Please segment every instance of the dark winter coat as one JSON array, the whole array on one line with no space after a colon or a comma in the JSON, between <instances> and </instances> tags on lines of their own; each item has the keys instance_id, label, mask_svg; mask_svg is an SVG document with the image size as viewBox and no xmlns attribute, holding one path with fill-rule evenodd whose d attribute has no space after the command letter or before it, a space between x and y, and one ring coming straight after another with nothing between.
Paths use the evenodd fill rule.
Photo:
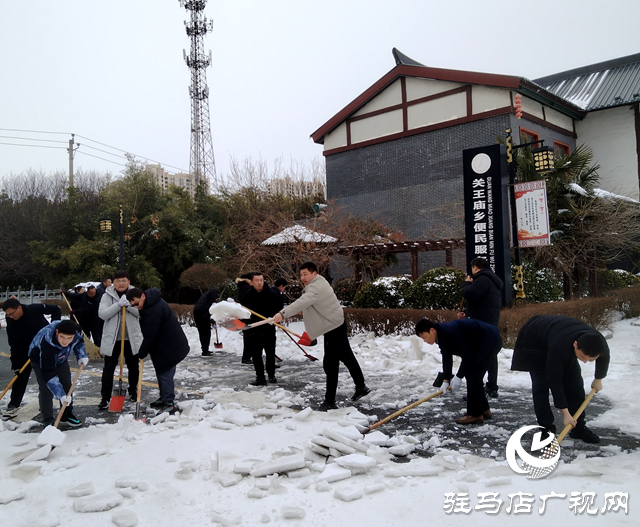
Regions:
<instances>
[{"instance_id":1,"label":"dark winter coat","mask_svg":"<svg viewBox=\"0 0 640 527\"><path fill-rule=\"evenodd\" d=\"M140 326L143 337L143 341L137 356L142 359L150 355L152 362L157 373L161 374L171 369L184 359L188 354L190 349L188 341L175 315L167 303L162 299L160 290L155 287L146 291L144 304L140 314Z\"/></svg>"},{"instance_id":2,"label":"dark winter coat","mask_svg":"<svg viewBox=\"0 0 640 527\"><path fill-rule=\"evenodd\" d=\"M209 309L212 305L218 298L219 294L218 290L212 287L206 293L202 295L196 303L193 311L194 317L205 318L210 318L210 314Z\"/></svg>"},{"instance_id":3,"label":"dark winter coat","mask_svg":"<svg viewBox=\"0 0 640 527\"><path fill-rule=\"evenodd\" d=\"M64 296L66 297L69 302L70 306L72 310L77 310L81 308L84 302L87 295L86 296L86 290L84 293L68 292L64 292Z\"/></svg>"},{"instance_id":4,"label":"dark winter coat","mask_svg":"<svg viewBox=\"0 0 640 527\"><path fill-rule=\"evenodd\" d=\"M473 282L464 281L462 285L462 296L467 300L465 311L466 316L471 319L478 320L492 325L497 326L499 321L502 304L502 290L504 285L501 279L490 269L483 269L472 276Z\"/></svg>"},{"instance_id":5,"label":"dark winter coat","mask_svg":"<svg viewBox=\"0 0 640 527\"><path fill-rule=\"evenodd\" d=\"M502 340L497 327L480 321L468 319L461 319L445 323L436 324L437 342L442 354L442 360L444 379L452 379L453 355L461 357L462 361L456 376L463 379L467 372L474 368L490 355L497 355L502 345Z\"/></svg>"},{"instance_id":6,"label":"dark winter coat","mask_svg":"<svg viewBox=\"0 0 640 527\"><path fill-rule=\"evenodd\" d=\"M92 328L99 319L98 314L101 296L97 291L93 297L89 297L87 293L83 293L80 307L75 309L75 313L74 313L82 327Z\"/></svg>"},{"instance_id":7,"label":"dark winter coat","mask_svg":"<svg viewBox=\"0 0 640 527\"><path fill-rule=\"evenodd\" d=\"M249 288L240 299L241 304L248 309L254 311L267 318L271 317L277 313L283 308L284 304L283 300L280 294L276 295L269 286L265 285L259 293L254 287ZM247 331L247 336L256 336L271 333L275 330L275 326L269 325L264 325ZM252 313L249 323L260 322L263 318Z\"/></svg>"},{"instance_id":8,"label":"dark winter coat","mask_svg":"<svg viewBox=\"0 0 640 527\"><path fill-rule=\"evenodd\" d=\"M61 310L59 306L44 304L36 304L26 305L22 304L23 316L16 320L6 317L6 325L8 341L11 352L11 360L12 370L20 369L28 359L29 349L31 343L38 332L49 324L44 315L51 315L51 321L61 320Z\"/></svg>"},{"instance_id":9,"label":"dark winter coat","mask_svg":"<svg viewBox=\"0 0 640 527\"><path fill-rule=\"evenodd\" d=\"M512 358L511 370L545 373L553 396L555 408L567 408L568 405L564 390L563 383L565 372L575 367L578 360L575 354L574 344L581 335L590 333L599 335L599 332L581 321L572 318L561 316L534 316L521 328L516 341ZM595 378L602 379L607 375L610 358L609 347L595 362Z\"/></svg>"},{"instance_id":10,"label":"dark winter coat","mask_svg":"<svg viewBox=\"0 0 640 527\"><path fill-rule=\"evenodd\" d=\"M56 373L56 368L65 363L72 352L75 353L77 361L87 357L84 344L82 333L78 331L69 345L65 347L61 346L56 337L56 328L61 322L58 320L43 328L37 333L32 342L29 351L29 357L33 363L38 364L47 386L56 398L59 399L66 394L64 389Z\"/></svg>"}]
</instances>

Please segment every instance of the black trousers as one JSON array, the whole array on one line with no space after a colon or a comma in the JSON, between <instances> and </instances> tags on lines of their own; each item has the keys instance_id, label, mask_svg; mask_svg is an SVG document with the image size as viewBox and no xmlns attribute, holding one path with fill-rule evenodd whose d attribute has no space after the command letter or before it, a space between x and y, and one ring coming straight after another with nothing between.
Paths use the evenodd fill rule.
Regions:
<instances>
[{"instance_id":1,"label":"black trousers","mask_svg":"<svg viewBox=\"0 0 640 527\"><path fill-rule=\"evenodd\" d=\"M112 396L114 377L114 373L119 366L121 345L121 341L116 341L113 350L112 356L104 356L104 362L102 378L101 396L103 400L109 401ZM129 340L124 340L124 359L127 366L129 384L128 389L129 395L137 396L137 387L139 376L139 361L137 357L133 355Z\"/></svg>"},{"instance_id":2,"label":"black trousers","mask_svg":"<svg viewBox=\"0 0 640 527\"><path fill-rule=\"evenodd\" d=\"M211 319L209 315L194 315L194 321L199 334L200 343L201 343L202 352L210 351L209 350L212 332L211 323Z\"/></svg>"},{"instance_id":3,"label":"black trousers","mask_svg":"<svg viewBox=\"0 0 640 527\"><path fill-rule=\"evenodd\" d=\"M556 431L555 420L555 416L551 408L549 396L550 390L545 373L535 372L530 372L532 383L532 390L534 409L537 421L539 425L546 428L555 433ZM573 415L584 401L585 397L584 383L578 362L576 361L571 367L566 370L563 379L563 386L567 402L568 411ZM577 428L585 426L585 412L583 412L577 419L578 423Z\"/></svg>"},{"instance_id":4,"label":"black trousers","mask_svg":"<svg viewBox=\"0 0 640 527\"><path fill-rule=\"evenodd\" d=\"M359 364L352 350L348 339L346 322L335 329L328 332L324 335L324 351L323 368L327 377L325 399L326 402L334 402L337 390L339 373L340 361L346 366L355 384L356 389L361 388L365 385L365 379Z\"/></svg>"},{"instance_id":5,"label":"black trousers","mask_svg":"<svg viewBox=\"0 0 640 527\"><path fill-rule=\"evenodd\" d=\"M28 383L32 369L31 363L18 376L12 387L9 405L19 407L23 399ZM24 364L28 359L28 354L22 355L15 357L12 355L11 359L12 365L12 369L17 370L21 369Z\"/></svg>"},{"instance_id":6,"label":"black trousers","mask_svg":"<svg viewBox=\"0 0 640 527\"><path fill-rule=\"evenodd\" d=\"M42 414L43 422L53 421L53 395L47 385L38 363L32 363L33 370L36 376L39 386L39 407ZM64 389L65 393L69 392L72 382L70 369L68 360L56 367L55 372ZM73 404L66 406L72 412Z\"/></svg>"},{"instance_id":7,"label":"black trousers","mask_svg":"<svg viewBox=\"0 0 640 527\"><path fill-rule=\"evenodd\" d=\"M498 359L497 355L493 356L488 368L487 373L487 382L486 384L489 389L493 389L498 390L497 378L498 380Z\"/></svg>"},{"instance_id":8,"label":"black trousers","mask_svg":"<svg viewBox=\"0 0 640 527\"><path fill-rule=\"evenodd\" d=\"M467 414L471 416L478 417L490 408L488 402L484 388L483 378L496 355L490 355L465 372L465 377L467 384Z\"/></svg>"},{"instance_id":9,"label":"black trousers","mask_svg":"<svg viewBox=\"0 0 640 527\"><path fill-rule=\"evenodd\" d=\"M261 379L265 377L265 368L262 358L262 351L264 350L266 357L266 371L268 376L275 376L276 334L275 327L270 327L261 327L259 333L254 334L250 333L257 330L251 330L246 334L245 343L245 348L252 360L257 378Z\"/></svg>"}]
</instances>

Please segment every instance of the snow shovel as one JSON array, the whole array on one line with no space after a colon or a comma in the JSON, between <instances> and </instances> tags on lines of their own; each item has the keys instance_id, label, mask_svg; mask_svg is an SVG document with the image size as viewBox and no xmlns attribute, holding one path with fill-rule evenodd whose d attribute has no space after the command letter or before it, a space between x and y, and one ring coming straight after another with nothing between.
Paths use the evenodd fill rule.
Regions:
<instances>
[{"instance_id":1,"label":"snow shovel","mask_svg":"<svg viewBox=\"0 0 640 527\"><path fill-rule=\"evenodd\" d=\"M305 346L313 346L317 345L317 338L312 341L306 331L301 335L299 335L284 326L274 322L274 325L295 336L299 338L298 344ZM243 306L241 306L245 309L255 315L261 318L265 319L265 317Z\"/></svg>"},{"instance_id":2,"label":"snow shovel","mask_svg":"<svg viewBox=\"0 0 640 527\"><path fill-rule=\"evenodd\" d=\"M119 377L118 381L119 385L117 393L119 395L113 395L110 402L108 412L121 412L125 401L125 394L122 387L123 377L124 347L125 341L126 307L122 306L122 320L120 360Z\"/></svg>"},{"instance_id":3,"label":"snow shovel","mask_svg":"<svg viewBox=\"0 0 640 527\"><path fill-rule=\"evenodd\" d=\"M137 389L136 405L135 412L135 419L145 423L145 418L140 419L140 405L142 385L142 378L144 362L144 359L141 359L140 362L139 373L139 377Z\"/></svg>"},{"instance_id":4,"label":"snow shovel","mask_svg":"<svg viewBox=\"0 0 640 527\"><path fill-rule=\"evenodd\" d=\"M222 349L223 348L223 344L219 341L217 326L218 325L214 324L214 328L216 337L216 341L214 343L214 348L218 349Z\"/></svg>"},{"instance_id":5,"label":"snow shovel","mask_svg":"<svg viewBox=\"0 0 640 527\"><path fill-rule=\"evenodd\" d=\"M85 348L90 359L94 361L98 361L101 360L101 356L99 347L94 344L84 332L81 328L85 343ZM70 304L63 290L62 295L65 300L70 311L72 311ZM74 317L76 323L81 327L79 322L75 314L73 314L73 319Z\"/></svg>"},{"instance_id":6,"label":"snow shovel","mask_svg":"<svg viewBox=\"0 0 640 527\"><path fill-rule=\"evenodd\" d=\"M295 340L289 333L285 331L285 333L299 348L303 353L305 357L312 361L318 361L317 357L315 357L307 353Z\"/></svg>"},{"instance_id":7,"label":"snow shovel","mask_svg":"<svg viewBox=\"0 0 640 527\"><path fill-rule=\"evenodd\" d=\"M22 367L9 383L0 396L0 401L18 378L18 377L27 367L31 362L29 358Z\"/></svg>"},{"instance_id":8,"label":"snow shovel","mask_svg":"<svg viewBox=\"0 0 640 527\"><path fill-rule=\"evenodd\" d=\"M373 424L369 427L365 433L367 433L391 420L405 412L431 399L444 393L444 392L441 388L440 390L401 409L387 417Z\"/></svg>"},{"instance_id":9,"label":"snow shovel","mask_svg":"<svg viewBox=\"0 0 640 527\"><path fill-rule=\"evenodd\" d=\"M576 421L583 412L595 394L596 392L594 387L587 396L582 404L573 416ZM571 430L572 429L571 425L566 425L563 430L557 438L558 445L562 442L562 441Z\"/></svg>"}]
</instances>

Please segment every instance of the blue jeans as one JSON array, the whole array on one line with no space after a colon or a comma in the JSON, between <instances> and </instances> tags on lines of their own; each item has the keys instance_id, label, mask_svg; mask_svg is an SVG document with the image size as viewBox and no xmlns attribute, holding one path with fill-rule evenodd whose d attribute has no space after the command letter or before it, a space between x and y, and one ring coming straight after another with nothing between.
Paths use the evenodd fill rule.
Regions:
<instances>
[{"instance_id":1,"label":"blue jeans","mask_svg":"<svg viewBox=\"0 0 640 527\"><path fill-rule=\"evenodd\" d=\"M176 365L170 369L162 373L155 372L156 374L160 392L160 396L163 402L169 404L173 404L175 397L175 389L174 378L176 370Z\"/></svg>"}]
</instances>

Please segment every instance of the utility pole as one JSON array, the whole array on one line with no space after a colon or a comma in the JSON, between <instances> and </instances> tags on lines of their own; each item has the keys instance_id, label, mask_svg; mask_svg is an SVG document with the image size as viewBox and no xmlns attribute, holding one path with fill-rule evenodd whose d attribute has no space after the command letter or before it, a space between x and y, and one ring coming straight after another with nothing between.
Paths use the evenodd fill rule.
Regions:
<instances>
[{"instance_id":1,"label":"utility pole","mask_svg":"<svg viewBox=\"0 0 640 527\"><path fill-rule=\"evenodd\" d=\"M75 134L71 134L71 138L69 141L68 151L69 167L69 186L71 189L74 185L74 170L73 163L75 150L81 145L78 143L76 148L74 148L74 140Z\"/></svg>"},{"instance_id":2,"label":"utility pole","mask_svg":"<svg viewBox=\"0 0 640 527\"><path fill-rule=\"evenodd\" d=\"M191 41L190 52L188 56L183 49L183 57L191 72L191 83L189 90L191 101L191 135L190 158L190 173L193 179L194 187L204 180L208 193L212 183L216 184L216 176L214 155L211 136L209 102L209 92L206 76L206 68L210 66L212 61L211 50L207 56L204 51L204 38L208 32L212 31L213 22L207 19L204 13L207 0L179 0L181 6L187 9L190 13L190 20L185 22L186 32Z\"/></svg>"}]
</instances>

